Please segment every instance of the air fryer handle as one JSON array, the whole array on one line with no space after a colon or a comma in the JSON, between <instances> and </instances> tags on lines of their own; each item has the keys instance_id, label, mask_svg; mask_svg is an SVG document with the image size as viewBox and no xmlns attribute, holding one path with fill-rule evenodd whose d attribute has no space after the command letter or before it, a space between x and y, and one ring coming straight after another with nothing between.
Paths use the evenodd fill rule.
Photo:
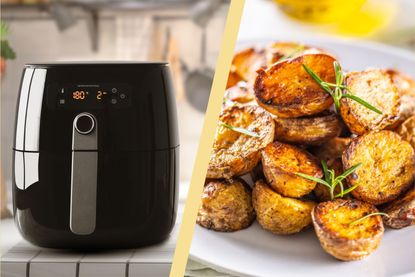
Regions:
<instances>
[{"instance_id":1,"label":"air fryer handle","mask_svg":"<svg viewBox=\"0 0 415 277\"><path fill-rule=\"evenodd\" d=\"M96 223L96 205L97 183L98 162L97 141L98 133L96 119L92 114L86 113L82 113L75 117L73 124L72 151L71 180L70 220L70 228L73 233L80 235L87 235L94 232Z\"/></svg>"}]
</instances>

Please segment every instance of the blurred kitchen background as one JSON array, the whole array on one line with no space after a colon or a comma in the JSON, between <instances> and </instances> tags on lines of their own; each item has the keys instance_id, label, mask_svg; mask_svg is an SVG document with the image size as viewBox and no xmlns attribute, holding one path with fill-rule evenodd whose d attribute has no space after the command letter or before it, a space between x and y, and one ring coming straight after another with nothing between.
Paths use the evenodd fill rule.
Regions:
<instances>
[{"instance_id":1,"label":"blurred kitchen background","mask_svg":"<svg viewBox=\"0 0 415 277\"><path fill-rule=\"evenodd\" d=\"M1 157L2 175L10 191L12 167L12 151L16 103L22 70L25 63L55 61L97 61L120 60L132 61L165 60L170 62L174 77L179 118L181 153L181 181L189 180L192 172L193 163L209 95L211 82L225 23L229 1L223 0L116 0L108 1L94 0L1 0L2 42L2 52L1 71Z\"/></svg>"}]
</instances>

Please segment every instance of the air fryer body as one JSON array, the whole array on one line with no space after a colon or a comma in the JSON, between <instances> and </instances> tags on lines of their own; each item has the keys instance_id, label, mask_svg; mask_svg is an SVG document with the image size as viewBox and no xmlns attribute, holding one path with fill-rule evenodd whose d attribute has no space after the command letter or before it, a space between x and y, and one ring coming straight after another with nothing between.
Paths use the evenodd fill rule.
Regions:
<instances>
[{"instance_id":1,"label":"air fryer body","mask_svg":"<svg viewBox=\"0 0 415 277\"><path fill-rule=\"evenodd\" d=\"M24 238L38 246L58 248L130 248L157 242L167 238L174 224L177 210L179 144L174 96L168 65L161 63L127 63L123 64L37 64L27 65L23 74L17 111L14 153L13 201L15 221Z\"/></svg>"}]
</instances>

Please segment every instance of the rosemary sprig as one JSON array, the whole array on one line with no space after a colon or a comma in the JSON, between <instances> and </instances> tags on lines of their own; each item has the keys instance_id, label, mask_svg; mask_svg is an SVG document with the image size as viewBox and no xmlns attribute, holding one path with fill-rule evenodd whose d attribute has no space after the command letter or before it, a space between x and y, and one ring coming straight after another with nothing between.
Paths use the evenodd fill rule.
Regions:
<instances>
[{"instance_id":1,"label":"rosemary sprig","mask_svg":"<svg viewBox=\"0 0 415 277\"><path fill-rule=\"evenodd\" d=\"M289 59L293 57L297 54L303 51L304 51L305 47L304 45L298 45L293 51L288 54L285 55L279 58L277 62L279 62Z\"/></svg>"},{"instance_id":2,"label":"rosemary sprig","mask_svg":"<svg viewBox=\"0 0 415 277\"><path fill-rule=\"evenodd\" d=\"M253 137L257 138L260 137L258 133L250 131L246 129L238 127L231 126L223 122L218 123L222 126L234 131Z\"/></svg>"},{"instance_id":3,"label":"rosemary sprig","mask_svg":"<svg viewBox=\"0 0 415 277\"><path fill-rule=\"evenodd\" d=\"M304 178L321 184L327 187L330 193L330 199L332 200L336 198L342 197L353 190L359 185L357 184L345 190L344 189L343 181L346 177L352 173L362 165L361 163L355 165L351 167L340 175L336 177L333 169L328 169L327 163L323 160L321 161L322 165L324 174L324 179L317 178L306 174L300 173L294 173L297 175ZM340 187L340 193L335 195L334 192L338 184Z\"/></svg>"},{"instance_id":4,"label":"rosemary sprig","mask_svg":"<svg viewBox=\"0 0 415 277\"><path fill-rule=\"evenodd\" d=\"M342 98L348 98L357 102L367 108L379 114L383 113L378 109L369 103L359 97L353 95L349 87L343 84L344 82L344 74L339 64L335 60L333 64L335 72L336 82L335 84L323 81L312 69L307 66L308 65L303 64L303 67L308 74L328 93L332 96L337 111L341 110L340 109L340 102ZM343 93L345 89L348 93Z\"/></svg>"},{"instance_id":5,"label":"rosemary sprig","mask_svg":"<svg viewBox=\"0 0 415 277\"><path fill-rule=\"evenodd\" d=\"M364 216L360 218L349 223L349 225L358 223L359 222L371 216L378 215L380 215L388 217L390 216L386 213L380 212L373 212L375 213L371 213Z\"/></svg>"}]
</instances>

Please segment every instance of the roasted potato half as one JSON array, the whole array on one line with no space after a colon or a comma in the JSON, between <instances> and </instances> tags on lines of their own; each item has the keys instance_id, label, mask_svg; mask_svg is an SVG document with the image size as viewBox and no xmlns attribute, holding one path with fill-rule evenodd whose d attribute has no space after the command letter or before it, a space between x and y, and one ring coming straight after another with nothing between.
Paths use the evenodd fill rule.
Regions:
<instances>
[{"instance_id":1,"label":"roasted potato half","mask_svg":"<svg viewBox=\"0 0 415 277\"><path fill-rule=\"evenodd\" d=\"M393 69L389 69L385 71L391 76L391 77L396 86L401 94L402 95L406 95L415 97L415 82L412 78L405 74L397 70Z\"/></svg>"},{"instance_id":2,"label":"roasted potato half","mask_svg":"<svg viewBox=\"0 0 415 277\"><path fill-rule=\"evenodd\" d=\"M368 133L352 141L351 143L343 154L342 158L344 169L347 169L359 163L363 165L346 178L350 186L359 185L351 193L356 198L375 205L386 203L395 199L412 185L415 178L415 155L414 150L410 144L402 139L399 135L391 131L382 130Z\"/></svg>"},{"instance_id":3,"label":"roasted potato half","mask_svg":"<svg viewBox=\"0 0 415 277\"><path fill-rule=\"evenodd\" d=\"M384 217L383 220L386 225L392 228L399 229L403 228L408 226L415 225L415 188L411 188L402 198L397 199L393 202L389 203L383 208L383 212L387 213L390 217Z\"/></svg>"},{"instance_id":4,"label":"roasted potato half","mask_svg":"<svg viewBox=\"0 0 415 277\"><path fill-rule=\"evenodd\" d=\"M309 117L293 118L274 118L275 122L275 139L279 141L296 144L315 145L319 145L339 135L342 129L342 123L339 117L333 113L326 113L324 114Z\"/></svg>"},{"instance_id":5,"label":"roasted potato half","mask_svg":"<svg viewBox=\"0 0 415 277\"><path fill-rule=\"evenodd\" d=\"M346 75L346 84L350 89L349 93L364 100L372 105L382 112L382 114L378 114L359 103L349 98L342 98L340 111L343 119L350 131L356 134L361 135L372 130L382 130L394 124L399 119L400 107L400 95L390 76L386 71L374 69L358 72L351 72Z\"/></svg>"},{"instance_id":6,"label":"roasted potato half","mask_svg":"<svg viewBox=\"0 0 415 277\"><path fill-rule=\"evenodd\" d=\"M311 211L316 204L311 201L302 200L284 197L274 191L263 181L260 180L255 183L253 190L253 196L252 194L254 208L256 212L258 222L264 229L276 234L284 235L293 234L299 232L311 223Z\"/></svg>"},{"instance_id":7,"label":"roasted potato half","mask_svg":"<svg viewBox=\"0 0 415 277\"><path fill-rule=\"evenodd\" d=\"M259 105L278 117L285 118L289 118L305 116L317 114L327 109L333 104L333 100L331 96L319 86L305 70L302 65L305 64L310 68L326 82L335 82L335 73L333 67L333 63L335 60L332 56L321 53L316 54L305 54L295 58L276 63L266 69L259 69L257 79L256 77L254 88L256 99Z\"/></svg>"},{"instance_id":8,"label":"roasted potato half","mask_svg":"<svg viewBox=\"0 0 415 277\"><path fill-rule=\"evenodd\" d=\"M405 121L404 121L397 130L397 132L402 138L410 143L415 150L415 115L412 116Z\"/></svg>"},{"instance_id":9,"label":"roasted potato half","mask_svg":"<svg viewBox=\"0 0 415 277\"><path fill-rule=\"evenodd\" d=\"M261 68L266 66L266 56L265 49L261 48L251 47L242 50L234 54L232 62L232 67L237 74L245 81L249 83L253 83L257 75L256 71Z\"/></svg>"},{"instance_id":10,"label":"roasted potato half","mask_svg":"<svg viewBox=\"0 0 415 277\"><path fill-rule=\"evenodd\" d=\"M320 203L312 210L312 221L317 235L324 250L331 255L340 260L346 261L359 260L372 253L378 246L383 235L384 229L381 216L377 215L370 216L360 221L356 222L355 221L371 213L377 212L377 210L373 205L356 200L352 200L336 199L337 200Z\"/></svg>"},{"instance_id":11,"label":"roasted potato half","mask_svg":"<svg viewBox=\"0 0 415 277\"><path fill-rule=\"evenodd\" d=\"M320 146L312 148L311 150L311 154L312 153L320 160L324 160L328 161L328 160L337 158L341 157L344 151L348 146L350 143L352 139L350 138L339 137L335 137L335 138L329 140Z\"/></svg>"},{"instance_id":12,"label":"roasted potato half","mask_svg":"<svg viewBox=\"0 0 415 277\"><path fill-rule=\"evenodd\" d=\"M273 141L275 126L271 115L261 108L257 106L248 105L241 107L235 106L224 109L219 119L220 122L217 127L215 141L213 147L207 174L207 178L224 178L228 179L234 176L239 176L247 173L253 169L259 161L261 155L260 151L268 144ZM222 125L221 122L233 127L242 128L257 133L258 137L255 137L237 132Z\"/></svg>"},{"instance_id":13,"label":"roasted potato half","mask_svg":"<svg viewBox=\"0 0 415 277\"><path fill-rule=\"evenodd\" d=\"M316 182L298 176L294 173L303 173L318 178L322 178L323 174L318 161L308 152L297 147L275 141L274 143L268 144L262 152L262 163L266 180L275 191L284 196L298 198L310 193L316 187Z\"/></svg>"},{"instance_id":14,"label":"roasted potato half","mask_svg":"<svg viewBox=\"0 0 415 277\"><path fill-rule=\"evenodd\" d=\"M208 180L205 185L204 188L201 201L202 202L198 212L197 223L203 227L217 231L227 232L231 232L247 228L253 221L255 217L255 213L252 205L251 190L247 184L242 179L236 179L232 180Z\"/></svg>"}]
</instances>

